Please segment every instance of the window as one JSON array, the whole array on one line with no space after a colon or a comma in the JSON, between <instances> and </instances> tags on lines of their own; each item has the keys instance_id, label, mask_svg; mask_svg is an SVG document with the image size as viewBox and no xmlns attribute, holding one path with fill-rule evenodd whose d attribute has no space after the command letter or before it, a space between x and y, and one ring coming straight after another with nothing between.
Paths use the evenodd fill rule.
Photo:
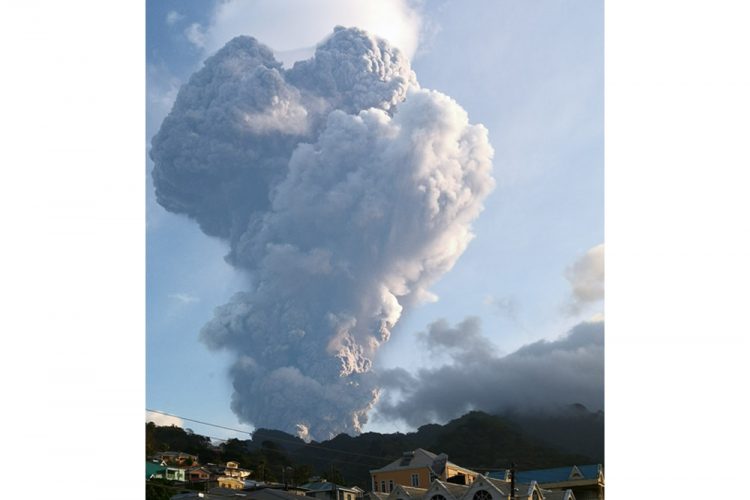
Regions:
<instances>
[{"instance_id":1,"label":"window","mask_svg":"<svg viewBox=\"0 0 750 500\"><path fill-rule=\"evenodd\" d=\"M372 487L373 491L376 492L378 491L377 484L377 482L373 476L372 482L373 486Z\"/></svg>"},{"instance_id":2,"label":"window","mask_svg":"<svg viewBox=\"0 0 750 500\"><path fill-rule=\"evenodd\" d=\"M389 480L389 490L387 491L392 492L393 490L394 485L393 480Z\"/></svg>"},{"instance_id":3,"label":"window","mask_svg":"<svg viewBox=\"0 0 750 500\"><path fill-rule=\"evenodd\" d=\"M385 480L381 480L381 490L382 492L386 492Z\"/></svg>"},{"instance_id":4,"label":"window","mask_svg":"<svg viewBox=\"0 0 750 500\"><path fill-rule=\"evenodd\" d=\"M411 477L411 485L414 487L418 487L419 485L419 475L417 474L412 474Z\"/></svg>"},{"instance_id":5,"label":"window","mask_svg":"<svg viewBox=\"0 0 750 500\"><path fill-rule=\"evenodd\" d=\"M488 491L484 490L479 490L473 495L473 500L492 500L492 496Z\"/></svg>"}]
</instances>

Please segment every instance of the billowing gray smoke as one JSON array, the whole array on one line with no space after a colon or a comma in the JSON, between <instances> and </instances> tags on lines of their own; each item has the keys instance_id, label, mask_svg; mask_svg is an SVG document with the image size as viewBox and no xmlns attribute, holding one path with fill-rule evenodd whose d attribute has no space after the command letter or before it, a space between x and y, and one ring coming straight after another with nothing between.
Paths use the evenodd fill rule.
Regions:
<instances>
[{"instance_id":1,"label":"billowing gray smoke","mask_svg":"<svg viewBox=\"0 0 750 500\"><path fill-rule=\"evenodd\" d=\"M339 28L318 47L314 57L285 70L267 47L248 37L236 37L207 61L180 91L172 109L152 142L153 176L158 202L168 210L192 217L206 234L225 239L229 245L228 261L252 276L247 290L216 310L215 316L203 329L200 336L210 348L226 348L237 355L231 371L234 388L232 407L241 420L259 426L295 431L305 437L325 438L343 432L359 432L380 392L370 368L378 347L386 341L405 307L430 297L428 285L452 267L471 239L470 225L494 184L491 174L492 151L484 126L469 124L465 111L445 94L421 89L408 63L397 49L361 30Z\"/></svg>"},{"instance_id":2,"label":"billowing gray smoke","mask_svg":"<svg viewBox=\"0 0 750 500\"><path fill-rule=\"evenodd\" d=\"M426 333L419 336L428 351L449 355L450 361L441 367L420 369L414 375L401 368L381 372L379 382L387 390L400 392L398 401L383 401L378 406L379 417L404 420L408 424L415 427L430 421L444 422L459 416L472 409L477 409L492 413L511 411L522 413L556 412L572 403L581 403L593 411L604 409L604 320L596 319L580 323L559 339L551 341L542 340L522 347L513 353L504 356L498 355L487 337L482 335L479 320L471 316L452 328L444 319L432 323Z\"/></svg>"}]
</instances>

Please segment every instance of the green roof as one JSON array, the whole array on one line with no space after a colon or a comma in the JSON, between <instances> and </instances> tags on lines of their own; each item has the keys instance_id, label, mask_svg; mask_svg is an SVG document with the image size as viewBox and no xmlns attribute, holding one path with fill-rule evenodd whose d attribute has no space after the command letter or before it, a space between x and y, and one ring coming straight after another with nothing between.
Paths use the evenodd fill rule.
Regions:
<instances>
[{"instance_id":1,"label":"green roof","mask_svg":"<svg viewBox=\"0 0 750 500\"><path fill-rule=\"evenodd\" d=\"M163 472L167 468L157 463L146 461L146 479L149 479L153 475L159 472Z\"/></svg>"}]
</instances>

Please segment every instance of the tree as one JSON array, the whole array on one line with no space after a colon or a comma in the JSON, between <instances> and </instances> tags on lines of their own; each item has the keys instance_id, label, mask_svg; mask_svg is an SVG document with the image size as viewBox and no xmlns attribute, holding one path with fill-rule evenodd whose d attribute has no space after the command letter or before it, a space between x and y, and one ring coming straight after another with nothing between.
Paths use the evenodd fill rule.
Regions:
<instances>
[{"instance_id":1,"label":"tree","mask_svg":"<svg viewBox=\"0 0 750 500\"><path fill-rule=\"evenodd\" d=\"M329 482L341 485L345 485L345 482L340 470L336 468L331 465L330 470L323 474L323 477Z\"/></svg>"},{"instance_id":2,"label":"tree","mask_svg":"<svg viewBox=\"0 0 750 500\"><path fill-rule=\"evenodd\" d=\"M294 485L299 485L307 483L313 474L313 470L311 466L306 464L302 464L294 468L292 476L292 480Z\"/></svg>"}]
</instances>

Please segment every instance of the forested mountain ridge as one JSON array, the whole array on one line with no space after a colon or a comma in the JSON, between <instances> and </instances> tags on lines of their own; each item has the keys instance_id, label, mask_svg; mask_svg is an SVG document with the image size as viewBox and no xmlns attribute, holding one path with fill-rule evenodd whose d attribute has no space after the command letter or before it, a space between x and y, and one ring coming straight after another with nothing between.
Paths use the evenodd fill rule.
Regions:
<instances>
[{"instance_id":1,"label":"forested mountain ridge","mask_svg":"<svg viewBox=\"0 0 750 500\"><path fill-rule=\"evenodd\" d=\"M277 430L257 429L249 440L231 439L217 446L212 445L210 439L176 427L159 427L149 422L146 429L146 455L165 450L180 451L197 455L201 463L223 463L229 460L238 460L242 466L255 471L254 479L272 481L285 480L299 484L306 482L310 475L318 475L346 485L357 485L369 491L369 470L379 468L400 457L404 451L422 448L438 453L446 453L453 463L482 472L505 469L514 461L519 470L603 462L603 412L592 413L579 405L573 405L559 413L533 416L516 414L492 415L476 410L444 424L426 424L414 432L385 434L370 432L354 437L343 434L327 441L306 443L297 437Z\"/></svg>"}]
</instances>

